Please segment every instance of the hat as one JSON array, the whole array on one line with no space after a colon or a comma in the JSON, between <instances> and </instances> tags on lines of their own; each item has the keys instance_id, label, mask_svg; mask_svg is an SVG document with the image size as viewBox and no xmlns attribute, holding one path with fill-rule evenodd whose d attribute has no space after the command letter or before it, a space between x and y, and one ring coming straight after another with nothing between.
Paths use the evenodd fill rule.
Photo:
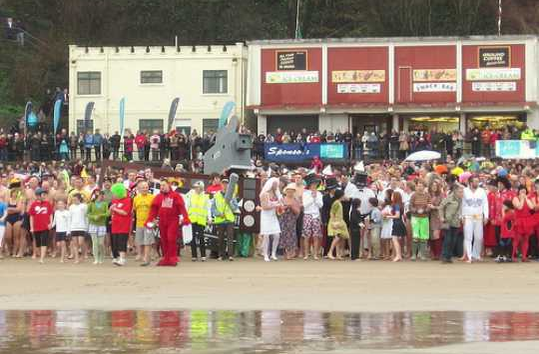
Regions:
<instances>
[{"instance_id":1,"label":"hat","mask_svg":"<svg viewBox=\"0 0 539 354\"><path fill-rule=\"evenodd\" d=\"M339 186L337 181L336 178L331 177L326 179L326 190L330 190L337 189Z\"/></svg>"},{"instance_id":2,"label":"hat","mask_svg":"<svg viewBox=\"0 0 539 354\"><path fill-rule=\"evenodd\" d=\"M304 178L305 185L310 186L308 185L316 184L320 184L321 180L316 174L312 173L311 173Z\"/></svg>"},{"instance_id":3,"label":"hat","mask_svg":"<svg viewBox=\"0 0 539 354\"><path fill-rule=\"evenodd\" d=\"M294 183L289 183L284 189L284 191L291 190L292 190L296 191L297 189L296 184Z\"/></svg>"},{"instance_id":4,"label":"hat","mask_svg":"<svg viewBox=\"0 0 539 354\"><path fill-rule=\"evenodd\" d=\"M446 174L448 173L448 168L444 165L437 165L435 168L435 172L439 175Z\"/></svg>"},{"instance_id":5,"label":"hat","mask_svg":"<svg viewBox=\"0 0 539 354\"><path fill-rule=\"evenodd\" d=\"M222 180L221 178L221 183L229 183L229 180L227 178L223 178Z\"/></svg>"},{"instance_id":6,"label":"hat","mask_svg":"<svg viewBox=\"0 0 539 354\"><path fill-rule=\"evenodd\" d=\"M501 168L498 172L498 177L506 177L508 175L507 170L506 170L503 168Z\"/></svg>"},{"instance_id":7,"label":"hat","mask_svg":"<svg viewBox=\"0 0 539 354\"><path fill-rule=\"evenodd\" d=\"M193 185L193 187L199 187L204 188L204 182L202 181L196 181Z\"/></svg>"},{"instance_id":8,"label":"hat","mask_svg":"<svg viewBox=\"0 0 539 354\"><path fill-rule=\"evenodd\" d=\"M37 188L35 191L36 196L41 196L39 195L45 194L48 192L46 191L45 190L41 188Z\"/></svg>"}]
</instances>

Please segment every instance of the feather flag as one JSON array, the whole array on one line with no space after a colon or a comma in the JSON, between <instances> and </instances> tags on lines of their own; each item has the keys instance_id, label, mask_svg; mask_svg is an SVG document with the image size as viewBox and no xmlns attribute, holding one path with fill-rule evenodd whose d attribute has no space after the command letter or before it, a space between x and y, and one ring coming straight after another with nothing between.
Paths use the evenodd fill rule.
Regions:
<instances>
[{"instance_id":1,"label":"feather flag","mask_svg":"<svg viewBox=\"0 0 539 354\"><path fill-rule=\"evenodd\" d=\"M173 123L174 123L177 110L179 103L180 98L178 97L177 97L172 101L169 113L168 122L168 126L167 133L171 131Z\"/></svg>"},{"instance_id":2,"label":"feather flag","mask_svg":"<svg viewBox=\"0 0 539 354\"><path fill-rule=\"evenodd\" d=\"M231 101L228 101L223 108L219 121L218 129L219 127L219 129L227 125L229 118L235 107L235 103Z\"/></svg>"},{"instance_id":3,"label":"feather flag","mask_svg":"<svg viewBox=\"0 0 539 354\"><path fill-rule=\"evenodd\" d=\"M92 115L92 114L95 104L94 102L89 102L86 107L85 111L84 126L86 131L85 134L90 128L90 123Z\"/></svg>"},{"instance_id":4,"label":"feather flag","mask_svg":"<svg viewBox=\"0 0 539 354\"><path fill-rule=\"evenodd\" d=\"M33 105L31 101L28 101L25 108L24 121L26 127L30 126L29 125L29 117L32 110Z\"/></svg>"},{"instance_id":5,"label":"feather flag","mask_svg":"<svg viewBox=\"0 0 539 354\"><path fill-rule=\"evenodd\" d=\"M119 109L119 120L120 130L119 134L123 137L124 132L125 114L125 97L120 100Z\"/></svg>"},{"instance_id":6,"label":"feather flag","mask_svg":"<svg viewBox=\"0 0 539 354\"><path fill-rule=\"evenodd\" d=\"M53 118L53 124L54 134L56 135L58 128L61 116L61 114L62 100L58 99L60 100L56 100L54 107Z\"/></svg>"}]
</instances>

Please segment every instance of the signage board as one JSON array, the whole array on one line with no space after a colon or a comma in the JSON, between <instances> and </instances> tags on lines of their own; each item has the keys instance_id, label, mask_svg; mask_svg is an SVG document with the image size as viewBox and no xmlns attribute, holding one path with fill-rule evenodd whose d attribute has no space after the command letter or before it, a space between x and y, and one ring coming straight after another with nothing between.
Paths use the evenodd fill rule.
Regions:
<instances>
[{"instance_id":1,"label":"signage board","mask_svg":"<svg viewBox=\"0 0 539 354\"><path fill-rule=\"evenodd\" d=\"M437 92L456 92L456 83L452 82L433 82L429 83L413 83L413 91L418 93Z\"/></svg>"},{"instance_id":2,"label":"signage board","mask_svg":"<svg viewBox=\"0 0 539 354\"><path fill-rule=\"evenodd\" d=\"M279 71L275 72L266 72L266 84L282 84L305 83L318 83L319 79L318 71Z\"/></svg>"},{"instance_id":3,"label":"signage board","mask_svg":"<svg viewBox=\"0 0 539 354\"><path fill-rule=\"evenodd\" d=\"M413 81L418 82L446 81L456 81L457 77L456 73L456 69L423 69L421 70L413 70Z\"/></svg>"},{"instance_id":4,"label":"signage board","mask_svg":"<svg viewBox=\"0 0 539 354\"><path fill-rule=\"evenodd\" d=\"M299 162L313 159L315 156L319 156L323 160L342 159L347 158L347 148L346 144L336 143L312 144L289 144L267 143L264 146L264 156L266 161L281 162Z\"/></svg>"},{"instance_id":5,"label":"signage board","mask_svg":"<svg viewBox=\"0 0 539 354\"><path fill-rule=\"evenodd\" d=\"M307 70L307 51L277 51L276 53L277 63L276 67L278 71L285 70Z\"/></svg>"},{"instance_id":6,"label":"signage board","mask_svg":"<svg viewBox=\"0 0 539 354\"><path fill-rule=\"evenodd\" d=\"M337 84L337 92L341 94L346 94L350 93L355 94L366 94L381 93L381 84Z\"/></svg>"},{"instance_id":7,"label":"signage board","mask_svg":"<svg viewBox=\"0 0 539 354\"><path fill-rule=\"evenodd\" d=\"M517 82L472 82L472 90L478 92L512 92L516 91L517 87Z\"/></svg>"},{"instance_id":8,"label":"signage board","mask_svg":"<svg viewBox=\"0 0 539 354\"><path fill-rule=\"evenodd\" d=\"M521 140L497 140L495 146L496 156L500 157L504 159L532 159L539 158L539 145L535 141Z\"/></svg>"},{"instance_id":9,"label":"signage board","mask_svg":"<svg viewBox=\"0 0 539 354\"><path fill-rule=\"evenodd\" d=\"M332 83L348 83L371 82L385 82L385 70L347 70L343 71L332 71Z\"/></svg>"},{"instance_id":10,"label":"signage board","mask_svg":"<svg viewBox=\"0 0 539 354\"><path fill-rule=\"evenodd\" d=\"M502 46L498 47L478 47L479 67L484 68L499 67L503 67L507 68L511 66L511 52L509 46Z\"/></svg>"},{"instance_id":11,"label":"signage board","mask_svg":"<svg viewBox=\"0 0 539 354\"><path fill-rule=\"evenodd\" d=\"M471 81L488 81L503 80L508 81L521 79L521 68L483 68L481 69L466 69L466 80Z\"/></svg>"}]
</instances>

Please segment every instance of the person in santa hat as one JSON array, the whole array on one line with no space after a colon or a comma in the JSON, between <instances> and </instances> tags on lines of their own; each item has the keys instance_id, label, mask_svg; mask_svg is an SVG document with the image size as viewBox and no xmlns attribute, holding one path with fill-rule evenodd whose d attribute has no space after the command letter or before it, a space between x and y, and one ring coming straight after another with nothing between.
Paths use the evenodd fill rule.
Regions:
<instances>
[{"instance_id":1,"label":"person in santa hat","mask_svg":"<svg viewBox=\"0 0 539 354\"><path fill-rule=\"evenodd\" d=\"M156 218L159 217L159 226L163 258L158 262L157 266L176 266L179 260L177 253L177 240L179 236L179 228L180 224L185 225L189 225L190 221L183 199L179 194L171 190L169 182L165 179L162 179L160 187L160 193L154 198L148 218L145 223L147 227L151 228Z\"/></svg>"}]
</instances>

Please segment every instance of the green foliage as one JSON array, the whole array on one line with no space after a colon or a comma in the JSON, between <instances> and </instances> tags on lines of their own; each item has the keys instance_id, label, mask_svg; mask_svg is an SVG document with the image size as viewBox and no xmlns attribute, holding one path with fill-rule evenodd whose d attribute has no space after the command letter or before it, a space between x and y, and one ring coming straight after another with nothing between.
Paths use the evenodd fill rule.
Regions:
<instances>
[{"instance_id":1,"label":"green foliage","mask_svg":"<svg viewBox=\"0 0 539 354\"><path fill-rule=\"evenodd\" d=\"M41 100L46 88L65 87L68 81L68 44L96 46L103 45L153 45L172 44L175 35L181 44L230 42L261 39L294 38L297 0L46 0L0 0L1 11L23 21L29 33L37 38L21 49L14 44L0 45L0 68L8 78L9 85L1 87L0 99L23 104L27 99ZM439 36L497 34L497 1L491 0L301 0L300 24L303 38L409 36ZM535 0L504 0L504 33L537 33L539 9Z\"/></svg>"}]
</instances>

